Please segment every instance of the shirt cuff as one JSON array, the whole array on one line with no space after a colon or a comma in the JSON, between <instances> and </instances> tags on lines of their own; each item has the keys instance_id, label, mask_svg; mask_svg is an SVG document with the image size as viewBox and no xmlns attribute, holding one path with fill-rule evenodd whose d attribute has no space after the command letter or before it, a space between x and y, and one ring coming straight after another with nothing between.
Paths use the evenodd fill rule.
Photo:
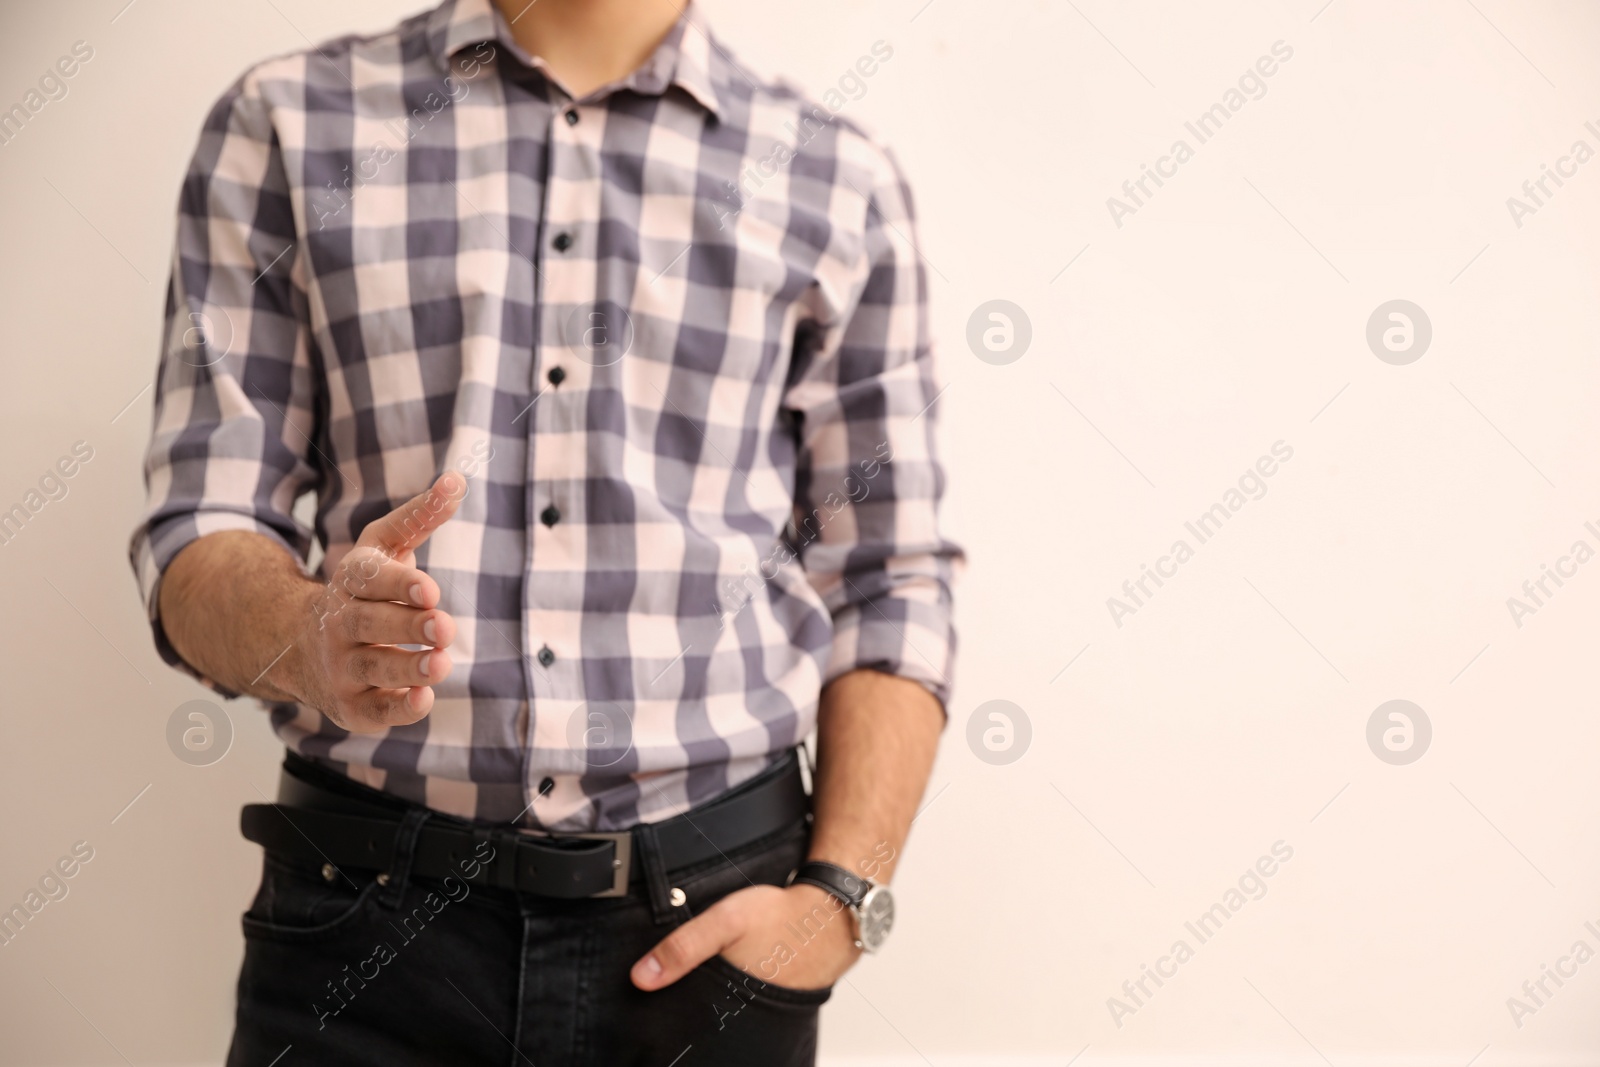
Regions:
<instances>
[{"instance_id":1,"label":"shirt cuff","mask_svg":"<svg viewBox=\"0 0 1600 1067\"><path fill-rule=\"evenodd\" d=\"M896 585L893 589L839 609L833 616L834 631L824 685L853 670L872 669L920 683L938 700L947 717L955 642L948 587L934 578Z\"/></svg>"}]
</instances>

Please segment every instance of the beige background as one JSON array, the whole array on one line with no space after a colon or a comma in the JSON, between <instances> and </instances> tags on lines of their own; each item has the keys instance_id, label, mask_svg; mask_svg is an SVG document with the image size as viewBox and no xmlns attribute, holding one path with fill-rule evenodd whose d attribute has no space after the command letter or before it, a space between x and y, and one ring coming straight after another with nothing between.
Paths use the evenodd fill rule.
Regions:
<instances>
[{"instance_id":1,"label":"beige background","mask_svg":"<svg viewBox=\"0 0 1600 1067\"><path fill-rule=\"evenodd\" d=\"M819 93L882 38L895 53L847 110L893 143L917 188L944 362L951 529L974 557L958 597L963 651L950 728L900 882L901 925L890 950L852 972L824 1012L824 1052L836 1062L1002 1063L1193 1063L1581 1064L1600 1055L1600 962L1589 962L1518 1028L1505 1001L1600 922L1595 644L1600 562L1590 562L1518 629L1505 602L1600 520L1595 428L1600 161L1591 161L1518 229L1505 202L1600 120L1594 5L1463 0L1160 3L817 0L787 5L708 0L705 11L742 58ZM218 1063L227 1040L242 911L256 878L257 850L236 836L236 809L272 791L277 744L250 703L230 704L234 746L215 766L188 767L167 750L167 718L202 690L159 665L123 554L135 513L177 185L207 105L252 60L405 14L380 2L100 0L9 6L0 18L0 105L8 106L80 38L96 55L13 143L0 147L0 316L9 350L0 420L2 510L81 439L95 457L1 554L7 689L0 732L0 905L10 907L77 840L93 844L93 859L0 956L0 1060L7 1064ZM1120 629L1104 603L1280 439L1294 457ZM1116 227L1105 201L1135 176L1280 39L1294 56L1143 208ZM1294 858L1119 1029L1106 1004L1280 839ZM1380 362L1363 336L1372 310L1396 297L1417 302L1433 322L1432 347L1407 367ZM1391 767L1367 748L1366 722L1379 703L1399 697L1425 708L1434 738L1419 762ZM1012 300L1032 319L1032 346L1009 366L981 362L965 344L968 315L989 299ZM992 699L1013 700L1032 722L1032 747L1008 766L982 763L967 744L967 718Z\"/></svg>"}]
</instances>

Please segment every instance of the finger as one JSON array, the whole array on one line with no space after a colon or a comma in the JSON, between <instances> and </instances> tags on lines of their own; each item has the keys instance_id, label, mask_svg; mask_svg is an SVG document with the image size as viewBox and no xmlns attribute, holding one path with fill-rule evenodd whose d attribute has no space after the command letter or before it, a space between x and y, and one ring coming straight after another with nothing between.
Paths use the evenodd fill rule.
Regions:
<instances>
[{"instance_id":1,"label":"finger","mask_svg":"<svg viewBox=\"0 0 1600 1067\"><path fill-rule=\"evenodd\" d=\"M421 644L439 648L449 647L456 633L456 625L449 613L436 609L426 611L395 603L362 601L351 602L342 615L345 635L354 643L376 645Z\"/></svg>"},{"instance_id":2,"label":"finger","mask_svg":"<svg viewBox=\"0 0 1600 1067\"><path fill-rule=\"evenodd\" d=\"M379 549L364 547L353 550L342 561L330 589L339 607L350 600L396 601L425 609L436 607L441 595L438 585L432 578L412 564L389 558Z\"/></svg>"},{"instance_id":3,"label":"finger","mask_svg":"<svg viewBox=\"0 0 1600 1067\"><path fill-rule=\"evenodd\" d=\"M359 646L349 653L345 666L346 678L358 686L396 689L437 684L448 676L453 666L449 654L441 650L414 652L388 646Z\"/></svg>"},{"instance_id":4,"label":"finger","mask_svg":"<svg viewBox=\"0 0 1600 1067\"><path fill-rule=\"evenodd\" d=\"M408 689L368 689L350 700L343 716L347 721L345 728L352 733L373 733L395 726L406 725L419 721L429 713L434 703L434 690L428 686Z\"/></svg>"},{"instance_id":5,"label":"finger","mask_svg":"<svg viewBox=\"0 0 1600 1067\"><path fill-rule=\"evenodd\" d=\"M379 548L392 557L402 556L418 547L436 530L454 515L466 491L465 478L453 471L447 471L438 478L430 488L364 528L357 543L363 546Z\"/></svg>"},{"instance_id":6,"label":"finger","mask_svg":"<svg viewBox=\"0 0 1600 1067\"><path fill-rule=\"evenodd\" d=\"M633 966L630 977L636 986L645 990L655 990L670 985L719 952L739 936L742 923L734 909L726 898L702 914L674 930Z\"/></svg>"}]
</instances>

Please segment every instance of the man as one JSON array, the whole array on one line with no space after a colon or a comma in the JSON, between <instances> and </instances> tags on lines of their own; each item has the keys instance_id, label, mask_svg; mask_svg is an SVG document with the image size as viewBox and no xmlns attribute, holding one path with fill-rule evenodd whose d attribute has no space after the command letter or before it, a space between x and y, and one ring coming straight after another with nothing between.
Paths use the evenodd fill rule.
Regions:
<instances>
[{"instance_id":1,"label":"man","mask_svg":"<svg viewBox=\"0 0 1600 1067\"><path fill-rule=\"evenodd\" d=\"M147 477L151 507L131 549L162 655L224 693L261 697L289 750L277 804L246 807L243 832L266 849L262 886L249 912L231 1064L295 1063L808 1064L814 1059L817 1008L861 950L879 946L893 917L887 884L930 774L953 654L948 580L960 554L936 529L942 474L933 449L934 381L909 195L892 160L846 120L755 80L697 22L664 0L451 0L388 31L261 63L230 89L210 113L184 186ZM809 815L795 747L816 728L817 750Z\"/></svg>"}]
</instances>

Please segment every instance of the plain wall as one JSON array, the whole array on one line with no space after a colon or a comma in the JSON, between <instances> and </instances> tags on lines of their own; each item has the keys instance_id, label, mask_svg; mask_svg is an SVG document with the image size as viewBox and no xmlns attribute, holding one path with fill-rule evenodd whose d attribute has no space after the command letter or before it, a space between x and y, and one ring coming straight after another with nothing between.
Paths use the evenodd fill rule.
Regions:
<instances>
[{"instance_id":1,"label":"plain wall","mask_svg":"<svg viewBox=\"0 0 1600 1067\"><path fill-rule=\"evenodd\" d=\"M1468 1064L1592 1063L1600 1053L1600 963L1587 962L1518 1021L1506 1003L1581 940L1600 951L1600 887L1596 629L1600 561L1587 561L1518 620L1506 603L1581 540L1600 550L1595 409L1600 161L1587 162L1519 220L1506 203L1581 140L1600 150L1599 12L1590 4L1469 0L975 4L967 0L766 4L708 0L703 10L740 58L820 95L881 39L894 51L845 111L893 144L915 186L943 366L950 530L973 558L957 594L962 648L948 734L899 879L899 929L885 954L851 971L823 1013L825 1054L917 1063L1113 1061ZM8 107L80 39L95 56L0 155L0 328L8 349L0 422L0 511L16 503L79 440L94 456L0 554L6 689L0 731L0 907L10 907L78 840L95 855L0 955L0 1060L7 1064L218 1063L227 1045L241 931L260 853L237 835L237 808L273 793L279 747L251 701L227 705L235 740L219 763L190 767L168 750L167 722L179 704L209 695L156 658L124 553L136 517L178 182L208 105L249 63L329 36L392 24L410 8L362 2L99 0L92 4L8 5L0 20L0 107ZM1432 321L1432 346L1408 366L1380 361L1365 338L1373 310L1393 298L1414 301ZM1374 709L1393 698L1416 702L1433 726L1427 753L1407 766L1379 760L1366 736ZM968 347L969 316L996 298L1024 309L1033 339L1019 359L997 366ZM1031 744L1013 763L982 761L967 724L992 699L1014 702L1031 723ZM1280 40L1294 53L1204 145L1185 129ZM1280 440L1294 453L1204 545L1185 530ZM1294 853L1203 945L1186 929L1280 841ZM1183 537L1195 553L1119 621L1106 602ZM1120 190L1182 137L1195 153L1136 206ZM1195 953L1136 1004L1121 989L1182 938ZM1113 219L1111 196L1137 209Z\"/></svg>"}]
</instances>

